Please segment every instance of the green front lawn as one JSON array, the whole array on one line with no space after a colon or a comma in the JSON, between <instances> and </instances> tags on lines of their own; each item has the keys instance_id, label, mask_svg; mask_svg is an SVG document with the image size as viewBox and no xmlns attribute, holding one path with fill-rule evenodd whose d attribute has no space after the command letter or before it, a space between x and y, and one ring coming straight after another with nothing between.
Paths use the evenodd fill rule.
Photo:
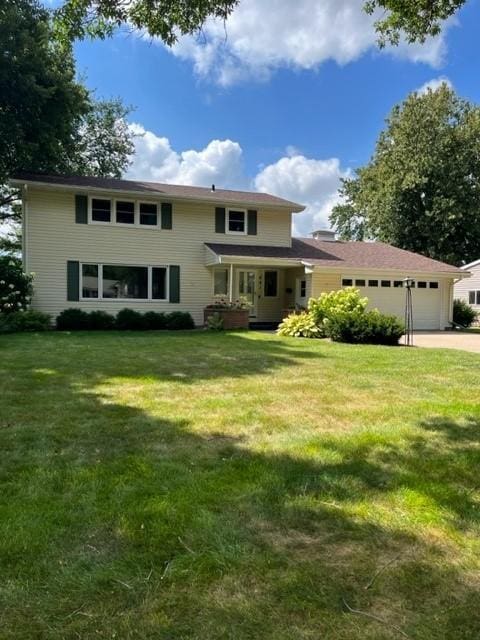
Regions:
<instances>
[{"instance_id":1,"label":"green front lawn","mask_svg":"<svg viewBox=\"0 0 480 640\"><path fill-rule=\"evenodd\" d=\"M0 337L0 638L36 639L283 640L378 640L402 638L400 630L413 640L478 640L480 633L480 356L466 352L340 345L256 333L208 334L204 333L144 334L115 333L12 335ZM348 611L347 605L382 620Z\"/></svg>"}]
</instances>

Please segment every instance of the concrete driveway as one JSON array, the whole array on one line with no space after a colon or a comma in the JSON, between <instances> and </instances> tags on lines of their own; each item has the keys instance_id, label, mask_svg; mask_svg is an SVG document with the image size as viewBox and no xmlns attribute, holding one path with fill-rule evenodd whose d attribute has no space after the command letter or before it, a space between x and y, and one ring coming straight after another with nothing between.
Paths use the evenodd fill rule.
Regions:
<instances>
[{"instance_id":1,"label":"concrete driveway","mask_svg":"<svg viewBox=\"0 0 480 640\"><path fill-rule=\"evenodd\" d=\"M435 332L415 332L413 342L415 347L441 348L458 349L473 352L480 353L480 333L474 333L450 331L437 331ZM402 338L401 343L404 342Z\"/></svg>"}]
</instances>

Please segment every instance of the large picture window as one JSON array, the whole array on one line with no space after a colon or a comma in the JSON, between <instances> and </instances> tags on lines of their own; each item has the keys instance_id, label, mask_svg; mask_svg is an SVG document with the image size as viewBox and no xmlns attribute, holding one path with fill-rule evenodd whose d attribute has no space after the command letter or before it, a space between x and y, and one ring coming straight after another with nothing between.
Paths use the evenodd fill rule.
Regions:
<instances>
[{"instance_id":1,"label":"large picture window","mask_svg":"<svg viewBox=\"0 0 480 640\"><path fill-rule=\"evenodd\" d=\"M81 269L81 281L80 285L83 299L124 300L168 300L168 266L141 266L94 264L84 264Z\"/></svg>"}]
</instances>

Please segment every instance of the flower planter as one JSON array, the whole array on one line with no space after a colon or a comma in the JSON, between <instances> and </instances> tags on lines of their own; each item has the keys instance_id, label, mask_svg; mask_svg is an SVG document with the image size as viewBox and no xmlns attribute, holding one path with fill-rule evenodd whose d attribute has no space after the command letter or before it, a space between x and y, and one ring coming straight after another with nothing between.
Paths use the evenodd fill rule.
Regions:
<instances>
[{"instance_id":1,"label":"flower planter","mask_svg":"<svg viewBox=\"0 0 480 640\"><path fill-rule=\"evenodd\" d=\"M249 309L233 309L211 308L204 308L204 323L207 325L208 318L216 314L223 319L223 327L225 330L236 329L247 329L249 325Z\"/></svg>"}]
</instances>

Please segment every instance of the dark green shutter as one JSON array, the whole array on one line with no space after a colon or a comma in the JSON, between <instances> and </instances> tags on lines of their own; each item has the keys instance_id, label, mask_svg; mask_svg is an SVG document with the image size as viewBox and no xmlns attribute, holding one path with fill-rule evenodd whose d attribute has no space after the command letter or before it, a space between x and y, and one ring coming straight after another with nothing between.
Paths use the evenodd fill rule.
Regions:
<instances>
[{"instance_id":1,"label":"dark green shutter","mask_svg":"<svg viewBox=\"0 0 480 640\"><path fill-rule=\"evenodd\" d=\"M215 232L218 233L225 233L225 208L217 207L215 210Z\"/></svg>"},{"instance_id":2,"label":"dark green shutter","mask_svg":"<svg viewBox=\"0 0 480 640\"><path fill-rule=\"evenodd\" d=\"M257 211L255 210L248 210L247 223L247 231L248 235L257 235Z\"/></svg>"},{"instance_id":3,"label":"dark green shutter","mask_svg":"<svg viewBox=\"0 0 480 640\"><path fill-rule=\"evenodd\" d=\"M81 224L88 224L88 199L86 195L75 195L75 222Z\"/></svg>"},{"instance_id":4,"label":"dark green shutter","mask_svg":"<svg viewBox=\"0 0 480 640\"><path fill-rule=\"evenodd\" d=\"M180 302L180 267L175 265L170 265L169 270L169 301L172 303L176 303Z\"/></svg>"},{"instance_id":5,"label":"dark green shutter","mask_svg":"<svg viewBox=\"0 0 480 640\"><path fill-rule=\"evenodd\" d=\"M172 203L161 203L161 229L172 229Z\"/></svg>"},{"instance_id":6,"label":"dark green shutter","mask_svg":"<svg viewBox=\"0 0 480 640\"><path fill-rule=\"evenodd\" d=\"M67 301L79 301L79 261L67 261Z\"/></svg>"}]
</instances>

